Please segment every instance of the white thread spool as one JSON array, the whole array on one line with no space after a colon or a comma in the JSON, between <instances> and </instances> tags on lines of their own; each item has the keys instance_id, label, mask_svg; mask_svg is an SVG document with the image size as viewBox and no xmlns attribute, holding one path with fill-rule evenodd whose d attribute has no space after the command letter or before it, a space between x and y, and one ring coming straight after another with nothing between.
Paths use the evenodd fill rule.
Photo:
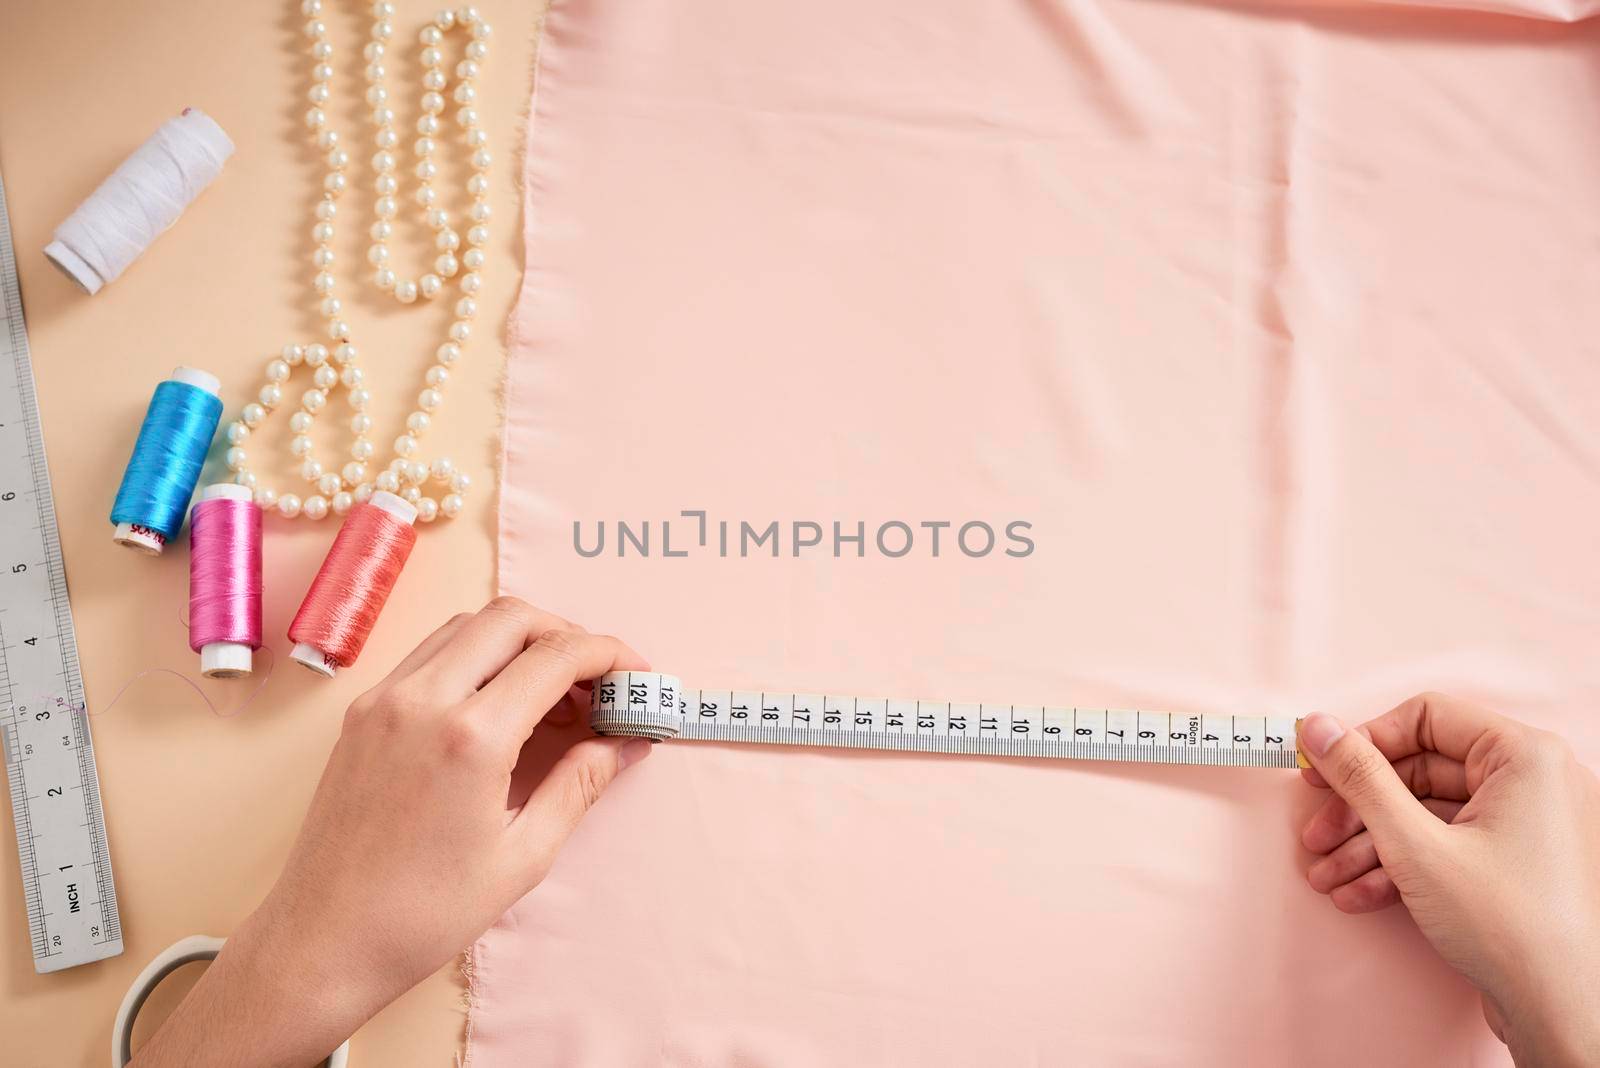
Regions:
<instances>
[{"instance_id":1,"label":"white thread spool","mask_svg":"<svg viewBox=\"0 0 1600 1068\"><path fill-rule=\"evenodd\" d=\"M90 295L119 276L158 235L172 225L198 194L220 174L223 164L235 147L221 127L198 109L188 108L179 116L167 121L127 159L55 230L54 239L44 250L46 257Z\"/></svg>"},{"instance_id":2,"label":"white thread spool","mask_svg":"<svg viewBox=\"0 0 1600 1068\"><path fill-rule=\"evenodd\" d=\"M299 642L293 648L290 655L291 659L325 678L335 678L338 666L330 654L306 642ZM416 507L397 495L384 491L377 491L371 496L369 503L383 510L408 525L413 524L418 514Z\"/></svg>"}]
</instances>

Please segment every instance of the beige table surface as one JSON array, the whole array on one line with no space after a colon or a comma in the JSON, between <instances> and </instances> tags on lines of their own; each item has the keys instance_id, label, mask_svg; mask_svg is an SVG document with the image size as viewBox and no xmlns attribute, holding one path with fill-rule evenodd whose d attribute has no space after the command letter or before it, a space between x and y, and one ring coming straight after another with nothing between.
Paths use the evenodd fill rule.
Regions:
<instances>
[{"instance_id":1,"label":"beige table surface","mask_svg":"<svg viewBox=\"0 0 1600 1068\"><path fill-rule=\"evenodd\" d=\"M198 676L179 613L187 598L187 555L183 543L156 560L138 556L110 542L109 508L151 389L179 363L219 374L229 418L259 386L264 362L290 340L321 340L309 298L310 210L324 170L301 125L310 73L298 0L205 3L174 0L5 0L0 5L0 170L5 178L89 705L97 713L139 672L158 665ZM282 863L348 702L441 619L490 597L494 579L493 492L505 320L519 281L521 216L515 181L530 85L539 0L479 0L496 31L479 103L495 151L493 237L479 328L426 446L429 457L448 453L477 480L463 515L428 527L359 665L328 683L288 662L285 629L333 534L335 521L267 521L265 630L279 663L263 694L238 718L215 719L190 689L169 675L146 676L93 726L126 947L120 958L41 977L32 967L9 808L0 831L0 1060L9 1066L106 1064L111 1020L128 983L157 951L188 933L226 935L268 889ZM73 288L39 253L56 224L158 124L187 105L201 107L226 129L238 147L222 176L123 277L90 298ZM447 325L448 304L403 309L356 278L371 218L371 129L362 104L359 51L370 25L365 4L329 1L327 18L339 49L332 114L355 158L337 245L339 283L371 383L380 441L393 438ZM363 1027L353 1046L355 1065L450 1065L462 1031L462 990L452 965ZM416 31L435 7L399 0L393 86L404 131L417 116ZM287 489L285 411L272 421L273 482ZM217 702L238 703L254 683L240 680L203 685ZM401 241L396 254L416 274L421 244ZM459 181L452 181L446 207L462 207Z\"/></svg>"}]
</instances>

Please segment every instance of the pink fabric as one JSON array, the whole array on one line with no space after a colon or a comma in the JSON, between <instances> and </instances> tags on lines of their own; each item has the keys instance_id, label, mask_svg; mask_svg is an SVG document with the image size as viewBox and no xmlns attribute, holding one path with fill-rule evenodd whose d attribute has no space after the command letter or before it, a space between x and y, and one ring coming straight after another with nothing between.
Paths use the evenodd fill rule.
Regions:
<instances>
[{"instance_id":1,"label":"pink fabric","mask_svg":"<svg viewBox=\"0 0 1600 1068\"><path fill-rule=\"evenodd\" d=\"M1360 721L1419 689L1445 688L1564 731L1593 763L1600 750L1600 179L1600 26L1541 21L1586 13L1584 5L1500 4L1540 19L1448 10L1096 0L751 3L744 0L567 0L547 18L527 154L527 271L512 333L500 547L501 587L626 639L692 685L1225 711L1326 709ZM1470 990L1437 962L1401 911L1345 918L1305 886L1297 829L1318 798L1293 773L1085 765L666 744L606 795L546 880L477 945L472 1065L1506 1064ZM1031 521L1031 557L870 554L661 558L659 523L688 508L734 522L814 522ZM652 556L580 558L572 531L652 520Z\"/></svg>"}]
</instances>

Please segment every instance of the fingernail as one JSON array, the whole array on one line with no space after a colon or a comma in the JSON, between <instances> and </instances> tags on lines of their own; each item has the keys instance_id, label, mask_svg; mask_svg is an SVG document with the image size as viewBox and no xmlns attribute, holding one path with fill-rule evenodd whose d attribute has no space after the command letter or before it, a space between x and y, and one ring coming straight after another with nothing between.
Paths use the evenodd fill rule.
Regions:
<instances>
[{"instance_id":1,"label":"fingernail","mask_svg":"<svg viewBox=\"0 0 1600 1068\"><path fill-rule=\"evenodd\" d=\"M1342 722L1332 715L1316 712L1301 723L1300 737L1311 754L1318 757L1325 755L1347 730Z\"/></svg>"},{"instance_id":2,"label":"fingernail","mask_svg":"<svg viewBox=\"0 0 1600 1068\"><path fill-rule=\"evenodd\" d=\"M619 765L621 769L625 769L645 759L651 751L653 744L649 739L641 738L636 738L625 744L619 751Z\"/></svg>"}]
</instances>

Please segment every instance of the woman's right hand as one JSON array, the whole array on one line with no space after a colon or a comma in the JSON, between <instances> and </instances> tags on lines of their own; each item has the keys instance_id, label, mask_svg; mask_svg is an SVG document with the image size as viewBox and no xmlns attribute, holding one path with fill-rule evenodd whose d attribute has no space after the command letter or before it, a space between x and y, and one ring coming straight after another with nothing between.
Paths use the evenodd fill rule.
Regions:
<instances>
[{"instance_id":1,"label":"woman's right hand","mask_svg":"<svg viewBox=\"0 0 1600 1068\"><path fill-rule=\"evenodd\" d=\"M1309 883L1346 913L1369 912L1402 902L1441 957L1482 991L1486 1019L1520 1066L1600 1065L1600 780L1577 761L1568 743L1552 734L1446 696L1427 693L1351 731L1331 715L1315 714L1301 723L1300 746L1316 769L1304 773L1308 783L1333 792L1303 828L1303 845L1320 856L1306 872Z\"/></svg>"}]
</instances>

